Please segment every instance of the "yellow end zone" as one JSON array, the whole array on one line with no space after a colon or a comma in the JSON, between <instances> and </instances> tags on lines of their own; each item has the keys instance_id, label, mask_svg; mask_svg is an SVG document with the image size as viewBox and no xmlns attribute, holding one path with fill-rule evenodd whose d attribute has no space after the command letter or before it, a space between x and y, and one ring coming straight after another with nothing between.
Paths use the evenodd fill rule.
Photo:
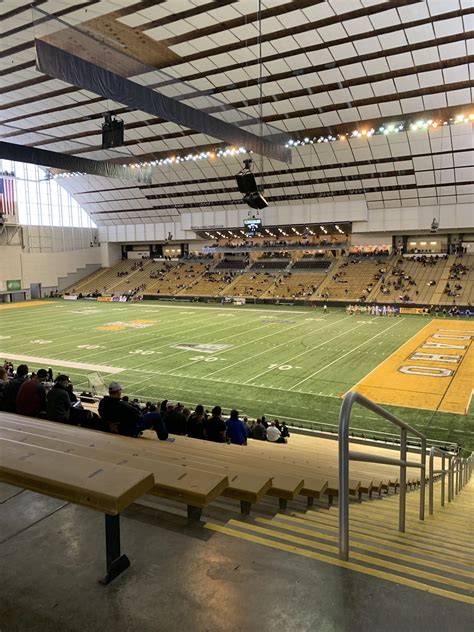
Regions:
<instances>
[{"instance_id":1,"label":"yellow end zone","mask_svg":"<svg viewBox=\"0 0 474 632\"><path fill-rule=\"evenodd\" d=\"M14 309L18 308L29 307L44 305L48 304L48 301L35 300L33 301L26 301L15 303L0 303L0 310Z\"/></svg>"},{"instance_id":2,"label":"yellow end zone","mask_svg":"<svg viewBox=\"0 0 474 632\"><path fill-rule=\"evenodd\" d=\"M374 401L380 403L460 414L467 414L474 384L474 325L466 321L448 321L437 319L429 323L359 382L353 389Z\"/></svg>"}]
</instances>

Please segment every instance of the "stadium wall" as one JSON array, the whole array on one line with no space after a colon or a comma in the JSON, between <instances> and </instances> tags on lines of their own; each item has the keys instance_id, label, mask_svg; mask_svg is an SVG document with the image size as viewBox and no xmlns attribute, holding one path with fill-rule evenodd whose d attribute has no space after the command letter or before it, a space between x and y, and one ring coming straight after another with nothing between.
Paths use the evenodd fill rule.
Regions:
<instances>
[{"instance_id":1,"label":"stadium wall","mask_svg":"<svg viewBox=\"0 0 474 632\"><path fill-rule=\"evenodd\" d=\"M433 217L439 220L440 230L447 232L472 230L472 206L468 204L410 206L368 209L365 200L349 202L303 204L291 206L285 205L267 208L260 213L264 226L275 226L289 224L324 223L351 222L353 235L379 236L385 232L384 244L388 235L396 234L425 233L429 231ZM196 238L196 230L205 230L242 227L251 210L245 207L238 210L213 210L189 213L182 213L180 222L155 223L105 226L98 228L101 242L118 243L131 243L162 242L167 239L168 233L172 234L174 240L188 241Z\"/></svg>"},{"instance_id":2,"label":"stadium wall","mask_svg":"<svg viewBox=\"0 0 474 632\"><path fill-rule=\"evenodd\" d=\"M58 284L58 279L94 263L97 269L101 264L101 248L88 248L63 252L57 252L53 254L49 252L27 252L19 246L1 246L0 251L0 286L4 287L7 280L22 279L22 288L28 288L31 283L41 283L44 288L55 288Z\"/></svg>"}]
</instances>

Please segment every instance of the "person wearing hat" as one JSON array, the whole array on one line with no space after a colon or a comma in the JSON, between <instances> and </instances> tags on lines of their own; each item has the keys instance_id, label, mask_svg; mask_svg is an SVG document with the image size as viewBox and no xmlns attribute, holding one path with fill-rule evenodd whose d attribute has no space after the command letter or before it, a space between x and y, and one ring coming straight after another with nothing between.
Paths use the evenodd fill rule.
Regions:
<instances>
[{"instance_id":1,"label":"person wearing hat","mask_svg":"<svg viewBox=\"0 0 474 632\"><path fill-rule=\"evenodd\" d=\"M44 369L39 369L33 378L23 382L18 393L16 403L16 409L18 414L33 417L38 417L46 412L46 392L44 384L47 378L47 371Z\"/></svg>"},{"instance_id":2,"label":"person wearing hat","mask_svg":"<svg viewBox=\"0 0 474 632\"><path fill-rule=\"evenodd\" d=\"M98 412L101 418L107 425L111 431L125 436L136 437L140 434L142 417L140 411L135 407L122 399L122 394L123 386L118 382L114 381L109 384L109 394L102 399L99 403Z\"/></svg>"},{"instance_id":3,"label":"person wearing hat","mask_svg":"<svg viewBox=\"0 0 474 632\"><path fill-rule=\"evenodd\" d=\"M47 394L46 416L48 420L67 424L71 423L71 404L67 388L69 384L69 377L64 374L59 374L56 378L54 385Z\"/></svg>"}]
</instances>

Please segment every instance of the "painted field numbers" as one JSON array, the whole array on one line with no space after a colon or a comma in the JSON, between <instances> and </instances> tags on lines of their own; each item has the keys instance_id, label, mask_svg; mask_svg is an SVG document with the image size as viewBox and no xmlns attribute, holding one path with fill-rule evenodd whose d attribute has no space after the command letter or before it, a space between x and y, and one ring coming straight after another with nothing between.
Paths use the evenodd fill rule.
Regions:
<instances>
[{"instance_id":1,"label":"painted field numbers","mask_svg":"<svg viewBox=\"0 0 474 632\"><path fill-rule=\"evenodd\" d=\"M217 361L220 359L216 357L196 356L195 356L190 358L191 360L196 361L212 362Z\"/></svg>"},{"instance_id":2,"label":"painted field numbers","mask_svg":"<svg viewBox=\"0 0 474 632\"><path fill-rule=\"evenodd\" d=\"M137 349L138 350L133 350L129 351L129 354L132 354L146 356L155 354L155 351L151 350L147 350Z\"/></svg>"}]
</instances>

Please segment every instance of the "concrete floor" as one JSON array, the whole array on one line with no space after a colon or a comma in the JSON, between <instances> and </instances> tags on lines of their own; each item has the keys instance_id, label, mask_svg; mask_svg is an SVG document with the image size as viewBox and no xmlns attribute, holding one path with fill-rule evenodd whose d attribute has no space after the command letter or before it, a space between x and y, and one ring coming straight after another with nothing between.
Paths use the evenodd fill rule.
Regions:
<instances>
[{"instance_id":1,"label":"concrete floor","mask_svg":"<svg viewBox=\"0 0 474 632\"><path fill-rule=\"evenodd\" d=\"M278 632L472 632L474 612L466 605L294 555L238 540L189 524L184 518L136 504L122 515L122 548L132 561L132 567L106 588L96 582L104 573L104 522L101 514L56 500L0 484L0 628L3 632Z\"/></svg>"}]
</instances>

